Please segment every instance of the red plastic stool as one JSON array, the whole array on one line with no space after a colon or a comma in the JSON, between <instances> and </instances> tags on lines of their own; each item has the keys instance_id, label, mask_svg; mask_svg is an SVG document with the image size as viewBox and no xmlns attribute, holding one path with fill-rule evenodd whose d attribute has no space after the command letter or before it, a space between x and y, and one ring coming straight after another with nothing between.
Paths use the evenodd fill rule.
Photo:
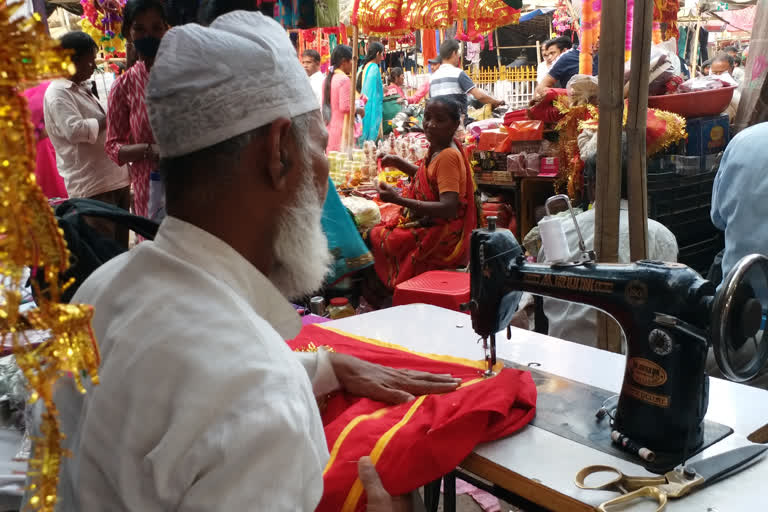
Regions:
<instances>
[{"instance_id":1,"label":"red plastic stool","mask_svg":"<svg viewBox=\"0 0 768 512\"><path fill-rule=\"evenodd\" d=\"M417 303L425 303L453 310L460 311L460 304L468 302L470 298L470 274L463 272L439 271L428 271L396 286L393 299L393 306Z\"/></svg>"}]
</instances>

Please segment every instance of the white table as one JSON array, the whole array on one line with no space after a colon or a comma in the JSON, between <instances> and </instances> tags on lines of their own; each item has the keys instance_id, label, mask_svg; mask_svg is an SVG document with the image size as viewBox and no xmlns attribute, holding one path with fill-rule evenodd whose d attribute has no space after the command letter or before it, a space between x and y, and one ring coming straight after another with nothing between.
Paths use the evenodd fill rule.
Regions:
<instances>
[{"instance_id":1,"label":"white table","mask_svg":"<svg viewBox=\"0 0 768 512\"><path fill-rule=\"evenodd\" d=\"M554 510L586 510L618 495L610 492L580 490L573 484L574 475L584 466L598 464L613 466L630 475L651 475L640 466L529 425L513 436L479 446L460 466L466 470L546 508ZM420 352L451 355L482 360L483 352L472 329L470 316L436 307L419 304L392 308L336 321L326 324L353 334L395 343ZM623 356L514 328L512 340L507 342L505 334L497 336L497 357L523 364L540 363L539 369L567 378L618 393L621 386L625 360ZM747 436L768 422L768 391L713 378L710 383L710 398L707 418L734 428L734 433L706 450L692 461L748 444ZM738 474L678 500L670 500L667 511L732 512L768 510L768 461L764 458ZM655 510L641 507L633 510Z\"/></svg>"}]
</instances>

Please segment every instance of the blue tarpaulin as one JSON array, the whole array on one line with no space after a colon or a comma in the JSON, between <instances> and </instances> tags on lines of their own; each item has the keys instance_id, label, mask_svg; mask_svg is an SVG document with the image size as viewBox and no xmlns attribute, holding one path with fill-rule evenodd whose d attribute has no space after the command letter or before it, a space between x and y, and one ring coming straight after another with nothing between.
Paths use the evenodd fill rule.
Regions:
<instances>
[{"instance_id":1,"label":"blue tarpaulin","mask_svg":"<svg viewBox=\"0 0 768 512\"><path fill-rule=\"evenodd\" d=\"M549 14L556 10L553 8L545 8L541 9L538 9L521 15L519 21L521 23L532 19L539 16Z\"/></svg>"}]
</instances>

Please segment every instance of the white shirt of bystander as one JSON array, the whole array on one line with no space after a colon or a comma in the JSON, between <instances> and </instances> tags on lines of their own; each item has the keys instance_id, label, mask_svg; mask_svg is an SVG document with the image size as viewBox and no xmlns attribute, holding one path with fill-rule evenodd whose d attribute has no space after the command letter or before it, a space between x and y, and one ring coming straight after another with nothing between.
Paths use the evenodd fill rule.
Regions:
<instances>
[{"instance_id":1,"label":"white shirt of bystander","mask_svg":"<svg viewBox=\"0 0 768 512\"><path fill-rule=\"evenodd\" d=\"M57 167L65 183L68 195L72 197L89 197L126 187L130 184L130 180L127 167L117 166L107 155L104 148L106 135L106 131L99 128L99 120L105 118L106 114L100 102L91 92L86 84L77 84L67 79L59 79L51 82L44 96L44 113L46 130L56 153Z\"/></svg>"},{"instance_id":2,"label":"white shirt of bystander","mask_svg":"<svg viewBox=\"0 0 768 512\"><path fill-rule=\"evenodd\" d=\"M558 338L594 347L597 343L597 314L594 308L570 302L545 298L543 307L549 322L549 335ZM677 262L678 248L676 239L670 230L658 222L648 219L648 237L649 259L670 262ZM619 227L619 263L630 263L628 204L626 200L621 200ZM595 227L595 210L591 209L576 216L587 250L594 249ZM577 257L579 249L577 232L569 216L563 222L572 258ZM543 249L538 259L544 261Z\"/></svg>"}]
</instances>

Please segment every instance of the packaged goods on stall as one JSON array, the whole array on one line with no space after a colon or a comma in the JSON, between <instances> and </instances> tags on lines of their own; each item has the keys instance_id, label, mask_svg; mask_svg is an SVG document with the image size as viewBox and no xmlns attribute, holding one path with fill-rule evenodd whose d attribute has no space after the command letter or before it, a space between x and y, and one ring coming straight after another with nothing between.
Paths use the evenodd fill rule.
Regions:
<instances>
[{"instance_id":1,"label":"packaged goods on stall","mask_svg":"<svg viewBox=\"0 0 768 512\"><path fill-rule=\"evenodd\" d=\"M559 169L559 157L543 157L540 162L540 166L539 173L540 176L557 176Z\"/></svg>"},{"instance_id":2,"label":"packaged goods on stall","mask_svg":"<svg viewBox=\"0 0 768 512\"><path fill-rule=\"evenodd\" d=\"M366 230L371 228L381 222L381 215L379 207L374 201L360 197L351 195L346 197L341 198L343 205L350 211L354 218L357 225L360 230Z\"/></svg>"},{"instance_id":3,"label":"packaged goods on stall","mask_svg":"<svg viewBox=\"0 0 768 512\"><path fill-rule=\"evenodd\" d=\"M507 156L507 171L514 176L535 176L539 174L540 168L540 155L537 153L520 153L516 154L511 154Z\"/></svg>"},{"instance_id":4,"label":"packaged goods on stall","mask_svg":"<svg viewBox=\"0 0 768 512\"><path fill-rule=\"evenodd\" d=\"M672 38L667 41L652 46L650 60L649 83L649 95L656 95L665 94L676 89L679 84L677 79L682 75L680 61L677 55L677 44L675 39ZM631 68L631 61L627 61L624 68L625 95L627 95L628 91Z\"/></svg>"}]
</instances>

